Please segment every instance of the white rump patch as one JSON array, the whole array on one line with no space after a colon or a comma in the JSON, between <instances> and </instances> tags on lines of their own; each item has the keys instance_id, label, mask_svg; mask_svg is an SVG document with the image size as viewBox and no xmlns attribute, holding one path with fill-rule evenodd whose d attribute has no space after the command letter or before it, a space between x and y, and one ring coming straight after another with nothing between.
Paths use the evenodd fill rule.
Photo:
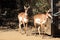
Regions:
<instances>
[{"instance_id":1,"label":"white rump patch","mask_svg":"<svg viewBox=\"0 0 60 40\"><path fill-rule=\"evenodd\" d=\"M35 23L40 24L40 19L36 18L38 19L35 19Z\"/></svg>"},{"instance_id":2,"label":"white rump patch","mask_svg":"<svg viewBox=\"0 0 60 40\"><path fill-rule=\"evenodd\" d=\"M35 18L35 23L39 24L43 24L47 21L46 20L42 20L37 18L36 20Z\"/></svg>"}]
</instances>

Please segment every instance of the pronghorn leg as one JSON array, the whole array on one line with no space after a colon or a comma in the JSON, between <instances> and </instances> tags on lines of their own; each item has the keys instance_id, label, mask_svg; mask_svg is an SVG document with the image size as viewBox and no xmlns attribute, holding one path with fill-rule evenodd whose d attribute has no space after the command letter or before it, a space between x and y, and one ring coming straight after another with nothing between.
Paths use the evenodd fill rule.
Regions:
<instances>
[{"instance_id":1,"label":"pronghorn leg","mask_svg":"<svg viewBox=\"0 0 60 40\"><path fill-rule=\"evenodd\" d=\"M26 31L27 29L28 24L26 22Z\"/></svg>"},{"instance_id":2,"label":"pronghorn leg","mask_svg":"<svg viewBox=\"0 0 60 40\"><path fill-rule=\"evenodd\" d=\"M44 28L42 24L39 26L41 26L41 30L42 36L41 34L42 38L44 38L44 33L43 35L44 31Z\"/></svg>"},{"instance_id":3,"label":"pronghorn leg","mask_svg":"<svg viewBox=\"0 0 60 40\"><path fill-rule=\"evenodd\" d=\"M23 25L25 29L25 23L23 21Z\"/></svg>"},{"instance_id":4,"label":"pronghorn leg","mask_svg":"<svg viewBox=\"0 0 60 40\"><path fill-rule=\"evenodd\" d=\"M24 29L24 30L26 34L26 29L24 21L23 23Z\"/></svg>"},{"instance_id":5,"label":"pronghorn leg","mask_svg":"<svg viewBox=\"0 0 60 40\"><path fill-rule=\"evenodd\" d=\"M44 33L45 29L45 27L42 23L41 28L41 32Z\"/></svg>"},{"instance_id":6,"label":"pronghorn leg","mask_svg":"<svg viewBox=\"0 0 60 40\"><path fill-rule=\"evenodd\" d=\"M40 27L39 25L38 30L39 36L40 34Z\"/></svg>"},{"instance_id":7,"label":"pronghorn leg","mask_svg":"<svg viewBox=\"0 0 60 40\"><path fill-rule=\"evenodd\" d=\"M34 25L35 29L34 31L36 31L36 23L34 21ZM35 34L36 36L36 33Z\"/></svg>"},{"instance_id":8,"label":"pronghorn leg","mask_svg":"<svg viewBox=\"0 0 60 40\"><path fill-rule=\"evenodd\" d=\"M19 23L19 32L21 32L21 23Z\"/></svg>"},{"instance_id":9,"label":"pronghorn leg","mask_svg":"<svg viewBox=\"0 0 60 40\"><path fill-rule=\"evenodd\" d=\"M42 23L41 28L42 34L42 38L46 37L45 36L45 30L46 32L45 27L45 25L44 27Z\"/></svg>"},{"instance_id":10,"label":"pronghorn leg","mask_svg":"<svg viewBox=\"0 0 60 40\"><path fill-rule=\"evenodd\" d=\"M27 28L28 24L26 22L26 28L25 32L28 36L27 32Z\"/></svg>"},{"instance_id":11,"label":"pronghorn leg","mask_svg":"<svg viewBox=\"0 0 60 40\"><path fill-rule=\"evenodd\" d=\"M36 30L36 23L34 21L34 26Z\"/></svg>"}]
</instances>

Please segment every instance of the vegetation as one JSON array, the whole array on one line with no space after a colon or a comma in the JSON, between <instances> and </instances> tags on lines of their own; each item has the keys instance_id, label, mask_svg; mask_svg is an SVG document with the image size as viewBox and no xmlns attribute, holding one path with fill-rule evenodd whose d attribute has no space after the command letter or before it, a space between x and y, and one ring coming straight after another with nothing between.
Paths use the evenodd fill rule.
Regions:
<instances>
[{"instance_id":1,"label":"vegetation","mask_svg":"<svg viewBox=\"0 0 60 40\"><path fill-rule=\"evenodd\" d=\"M0 27L1 25L4 25L8 23L10 27L11 25L14 26L15 24L14 25L10 23L12 21L13 23L16 22L16 26L18 24L18 19L17 19L18 12L24 11L23 6L29 4L33 10L33 12L35 14L39 12L46 12L46 10L48 10L50 8L50 5L47 0L2 0L0 2L1 5L0 5ZM29 14L30 17L31 13ZM7 11L5 12L5 11ZM31 12L31 11L30 12ZM33 14L32 14L33 15ZM14 19L14 20L13 20Z\"/></svg>"},{"instance_id":2,"label":"vegetation","mask_svg":"<svg viewBox=\"0 0 60 40\"><path fill-rule=\"evenodd\" d=\"M41 12L46 12L50 7L50 3L49 5L48 0L33 0L31 4L33 4L31 6L33 7L33 11L34 13Z\"/></svg>"}]
</instances>

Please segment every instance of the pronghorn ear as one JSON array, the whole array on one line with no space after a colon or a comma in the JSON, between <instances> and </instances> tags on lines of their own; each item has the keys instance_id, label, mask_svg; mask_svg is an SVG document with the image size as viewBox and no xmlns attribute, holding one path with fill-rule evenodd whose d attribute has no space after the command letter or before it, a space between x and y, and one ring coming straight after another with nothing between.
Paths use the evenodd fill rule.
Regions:
<instances>
[{"instance_id":1,"label":"pronghorn ear","mask_svg":"<svg viewBox=\"0 0 60 40\"><path fill-rule=\"evenodd\" d=\"M26 6L24 6L24 9L26 9Z\"/></svg>"}]
</instances>

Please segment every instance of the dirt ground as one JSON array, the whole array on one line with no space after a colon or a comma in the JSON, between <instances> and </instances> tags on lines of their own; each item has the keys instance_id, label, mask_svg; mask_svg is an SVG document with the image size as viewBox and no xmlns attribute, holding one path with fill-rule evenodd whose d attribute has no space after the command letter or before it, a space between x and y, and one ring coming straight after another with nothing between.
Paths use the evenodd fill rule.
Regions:
<instances>
[{"instance_id":1,"label":"dirt ground","mask_svg":"<svg viewBox=\"0 0 60 40\"><path fill-rule=\"evenodd\" d=\"M60 38L55 38L47 36L44 38L43 38L40 36L33 36L35 35L26 36L26 34L23 34L23 35L17 31L15 30L7 30L9 31L4 30L0 30L0 40L60 40Z\"/></svg>"},{"instance_id":2,"label":"dirt ground","mask_svg":"<svg viewBox=\"0 0 60 40\"><path fill-rule=\"evenodd\" d=\"M1 30L0 28L0 40L60 40L60 38L56 38L49 36L44 36L44 38L43 38L39 35L34 35L26 36L26 34L22 34L20 33L16 30L10 30L12 29L6 30ZM48 27L47 33L50 34L51 30L50 26L51 28L51 21L50 19L47 23L47 27ZM31 32L28 32L29 35ZM30 31L31 31L31 30L30 29Z\"/></svg>"}]
</instances>

